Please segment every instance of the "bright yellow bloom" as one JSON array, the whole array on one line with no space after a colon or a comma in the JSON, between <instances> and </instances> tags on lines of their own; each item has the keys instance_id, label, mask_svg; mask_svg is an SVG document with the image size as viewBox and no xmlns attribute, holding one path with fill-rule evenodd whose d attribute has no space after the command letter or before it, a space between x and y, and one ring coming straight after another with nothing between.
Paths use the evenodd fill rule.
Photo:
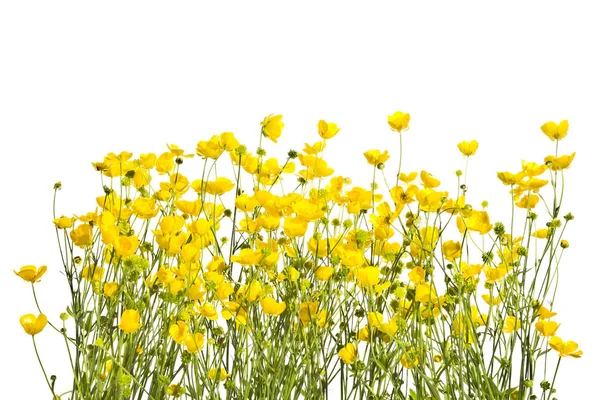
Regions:
<instances>
[{"instance_id":1,"label":"bright yellow bloom","mask_svg":"<svg viewBox=\"0 0 600 400\"><path fill-rule=\"evenodd\" d=\"M541 131L553 141L562 139L566 137L569 126L568 120L562 120L558 125L554 122L548 122L541 126Z\"/></svg>"},{"instance_id":2,"label":"bright yellow bloom","mask_svg":"<svg viewBox=\"0 0 600 400\"><path fill-rule=\"evenodd\" d=\"M578 343L571 341L564 342L561 338L554 335L549 341L550 347L558 352L559 352L559 356L564 357L571 356L569 357L580 358L583 353L581 350L577 350L578 348Z\"/></svg>"},{"instance_id":3,"label":"bright yellow bloom","mask_svg":"<svg viewBox=\"0 0 600 400\"><path fill-rule=\"evenodd\" d=\"M164 174L169 172L173 170L175 166L175 157L173 153L169 152L165 152L160 155L156 161L156 171L160 174Z\"/></svg>"},{"instance_id":4,"label":"bright yellow bloom","mask_svg":"<svg viewBox=\"0 0 600 400\"><path fill-rule=\"evenodd\" d=\"M75 245L82 248L91 244L93 239L93 235L92 228L89 224L82 224L78 226L78 227L71 231L69 236Z\"/></svg>"},{"instance_id":5,"label":"bright yellow bloom","mask_svg":"<svg viewBox=\"0 0 600 400\"><path fill-rule=\"evenodd\" d=\"M509 172L499 172L498 171L497 176L505 185L513 185L518 184L522 181L525 176L525 172L521 172L514 174L513 174Z\"/></svg>"},{"instance_id":6,"label":"bright yellow bloom","mask_svg":"<svg viewBox=\"0 0 600 400\"><path fill-rule=\"evenodd\" d=\"M184 342L187 352L191 353L195 353L199 351L202 347L204 343L204 335L201 333L197 332L193 334L194 335L189 334L185 337Z\"/></svg>"},{"instance_id":7,"label":"bright yellow bloom","mask_svg":"<svg viewBox=\"0 0 600 400\"><path fill-rule=\"evenodd\" d=\"M205 158L218 159L225 149L220 145L219 140L219 136L214 135L207 141L199 141L197 144L196 153L200 156Z\"/></svg>"},{"instance_id":8,"label":"bright yellow bloom","mask_svg":"<svg viewBox=\"0 0 600 400\"><path fill-rule=\"evenodd\" d=\"M321 142L317 142L312 145L305 143L305 148L302 150L307 154L314 155L318 154L323 151L326 146L326 145L324 141L319 141Z\"/></svg>"},{"instance_id":9,"label":"bright yellow bloom","mask_svg":"<svg viewBox=\"0 0 600 400\"><path fill-rule=\"evenodd\" d=\"M431 174L426 171L422 170L420 174L420 177L422 181L424 187L432 189L437 187L440 185L440 181L432 176Z\"/></svg>"},{"instance_id":10,"label":"bright yellow bloom","mask_svg":"<svg viewBox=\"0 0 600 400\"><path fill-rule=\"evenodd\" d=\"M210 303L206 303L204 304L198 308L198 312L205 317L209 319L214 321L218 320L218 315L217 311L214 306Z\"/></svg>"},{"instance_id":11,"label":"bright yellow bloom","mask_svg":"<svg viewBox=\"0 0 600 400\"><path fill-rule=\"evenodd\" d=\"M358 357L358 355L356 347L353 343L348 343L346 346L341 349L338 353L339 357L347 364L350 364L354 362Z\"/></svg>"},{"instance_id":12,"label":"bright yellow bloom","mask_svg":"<svg viewBox=\"0 0 600 400\"><path fill-rule=\"evenodd\" d=\"M156 204L155 199L151 198L145 198L139 197L133 202L132 209L134 214L138 217L142 219L150 219L156 216L158 213L160 206Z\"/></svg>"},{"instance_id":13,"label":"bright yellow bloom","mask_svg":"<svg viewBox=\"0 0 600 400\"><path fill-rule=\"evenodd\" d=\"M418 365L418 358L415 357L409 358L406 354L402 355L402 356L400 361L404 368L411 369Z\"/></svg>"},{"instance_id":14,"label":"bright yellow bloom","mask_svg":"<svg viewBox=\"0 0 600 400\"><path fill-rule=\"evenodd\" d=\"M422 267L418 266L416 266L409 272L408 276L411 282L415 285L422 284L425 280L425 271Z\"/></svg>"},{"instance_id":15,"label":"bright yellow bloom","mask_svg":"<svg viewBox=\"0 0 600 400\"><path fill-rule=\"evenodd\" d=\"M315 272L315 275L318 280L325 281L329 280L332 275L334 272L334 267L323 266L318 268L317 268Z\"/></svg>"},{"instance_id":16,"label":"bright yellow bloom","mask_svg":"<svg viewBox=\"0 0 600 400\"><path fill-rule=\"evenodd\" d=\"M283 229L286 235L291 238L294 237L303 237L306 232L308 228L308 222L302 218L294 217L287 217L284 221Z\"/></svg>"},{"instance_id":17,"label":"bright yellow bloom","mask_svg":"<svg viewBox=\"0 0 600 400\"><path fill-rule=\"evenodd\" d=\"M415 296L415 300L421 303L426 304L430 302L434 302L436 298L436 293L435 288L431 287L429 283L423 283L416 286Z\"/></svg>"},{"instance_id":18,"label":"bright yellow bloom","mask_svg":"<svg viewBox=\"0 0 600 400\"><path fill-rule=\"evenodd\" d=\"M503 332L507 333L511 333L515 331L520 329L521 323L520 321L515 318L517 317L511 316L507 316L504 323L503 328Z\"/></svg>"},{"instance_id":19,"label":"bright yellow bloom","mask_svg":"<svg viewBox=\"0 0 600 400\"><path fill-rule=\"evenodd\" d=\"M452 261L456 259L461 257L461 243L457 241L452 241L451 240L444 242L442 245L442 251L444 256L447 260Z\"/></svg>"},{"instance_id":20,"label":"bright yellow bloom","mask_svg":"<svg viewBox=\"0 0 600 400\"><path fill-rule=\"evenodd\" d=\"M340 130L335 123L328 123L324 120L320 120L318 123L318 132L320 136L324 139L330 139L334 137L339 131Z\"/></svg>"},{"instance_id":21,"label":"bright yellow bloom","mask_svg":"<svg viewBox=\"0 0 600 400\"><path fill-rule=\"evenodd\" d=\"M401 172L399 176L399 179L403 182L407 183L407 184L413 181L418 175L418 173L416 172L412 172L407 175L406 173L402 172Z\"/></svg>"},{"instance_id":22,"label":"bright yellow bloom","mask_svg":"<svg viewBox=\"0 0 600 400\"><path fill-rule=\"evenodd\" d=\"M541 320L539 320L535 325L537 331L543 336L554 336L555 333L559 326L559 324L553 321Z\"/></svg>"},{"instance_id":23,"label":"bright yellow bloom","mask_svg":"<svg viewBox=\"0 0 600 400\"><path fill-rule=\"evenodd\" d=\"M114 282L106 282L103 287L103 294L107 297L114 297L116 294L119 286L118 283Z\"/></svg>"},{"instance_id":24,"label":"bright yellow bloom","mask_svg":"<svg viewBox=\"0 0 600 400\"><path fill-rule=\"evenodd\" d=\"M549 309L544 306L540 306L536 313L536 317L537 316L541 319L548 319L558 314L555 312L550 311Z\"/></svg>"},{"instance_id":25,"label":"bright yellow bloom","mask_svg":"<svg viewBox=\"0 0 600 400\"><path fill-rule=\"evenodd\" d=\"M265 297L264 299L260 300L260 304L262 309L265 314L276 316L280 315L284 311L286 307L286 303L282 301L283 302L277 302L274 298L270 297Z\"/></svg>"},{"instance_id":26,"label":"bright yellow bloom","mask_svg":"<svg viewBox=\"0 0 600 400\"><path fill-rule=\"evenodd\" d=\"M500 296L491 298L490 294L486 294L488 293L482 295L483 300L489 305L491 305L496 306L502 302L502 298Z\"/></svg>"},{"instance_id":27,"label":"bright yellow bloom","mask_svg":"<svg viewBox=\"0 0 600 400\"><path fill-rule=\"evenodd\" d=\"M219 135L219 145L227 151L230 152L236 149L240 146L240 144L237 140L232 132L224 132Z\"/></svg>"},{"instance_id":28,"label":"bright yellow bloom","mask_svg":"<svg viewBox=\"0 0 600 400\"><path fill-rule=\"evenodd\" d=\"M262 253L259 251L256 252L248 248L243 248L238 254L231 257L231 262L239 263L244 266L258 265L262 257Z\"/></svg>"},{"instance_id":29,"label":"bright yellow bloom","mask_svg":"<svg viewBox=\"0 0 600 400\"><path fill-rule=\"evenodd\" d=\"M469 141L471 142L464 141L458 144L457 146L462 154L466 156L470 156L474 155L478 148L478 142L475 140Z\"/></svg>"},{"instance_id":30,"label":"bright yellow bloom","mask_svg":"<svg viewBox=\"0 0 600 400\"><path fill-rule=\"evenodd\" d=\"M139 312L133 309L127 309L122 313L119 325L119 328L126 333L133 333L137 331L142 325L140 322L140 316Z\"/></svg>"},{"instance_id":31,"label":"bright yellow bloom","mask_svg":"<svg viewBox=\"0 0 600 400\"><path fill-rule=\"evenodd\" d=\"M188 334L188 328L187 324L183 321L177 321L177 323L176 324L172 324L169 328L169 334L174 341L180 344L184 343L183 342L186 338Z\"/></svg>"},{"instance_id":32,"label":"bright yellow bloom","mask_svg":"<svg viewBox=\"0 0 600 400\"><path fill-rule=\"evenodd\" d=\"M410 117L410 113L405 113L398 111L388 117L388 123L392 130L399 132L403 130L407 130L409 125Z\"/></svg>"},{"instance_id":33,"label":"bright yellow bloom","mask_svg":"<svg viewBox=\"0 0 600 400\"><path fill-rule=\"evenodd\" d=\"M220 177L214 181L210 182L206 182L206 192L213 195L221 195L229 191L235 187L235 184L226 178Z\"/></svg>"},{"instance_id":34,"label":"bright yellow bloom","mask_svg":"<svg viewBox=\"0 0 600 400\"><path fill-rule=\"evenodd\" d=\"M141 154L139 158L140 164L143 168L147 169L151 169L155 166L157 158L155 154L153 153L147 153L145 154Z\"/></svg>"},{"instance_id":35,"label":"bright yellow bloom","mask_svg":"<svg viewBox=\"0 0 600 400\"><path fill-rule=\"evenodd\" d=\"M549 181L535 178L530 178L526 181L522 181L518 184L521 189L526 190L534 190L534 191L539 189L549 183L547 182Z\"/></svg>"},{"instance_id":36,"label":"bright yellow bloom","mask_svg":"<svg viewBox=\"0 0 600 400\"><path fill-rule=\"evenodd\" d=\"M126 257L133 255L137 249L140 243L139 239L134 235L130 236L120 236L114 241L113 245L116 252L119 256Z\"/></svg>"},{"instance_id":37,"label":"bright yellow bloom","mask_svg":"<svg viewBox=\"0 0 600 400\"><path fill-rule=\"evenodd\" d=\"M356 273L356 277L360 284L364 286L373 286L379 282L380 271L378 267L374 266L370 266L363 268L358 268Z\"/></svg>"},{"instance_id":38,"label":"bright yellow bloom","mask_svg":"<svg viewBox=\"0 0 600 400\"><path fill-rule=\"evenodd\" d=\"M239 288L236 295L238 301L244 299L250 303L254 302L260 298L263 292L260 282L256 280L252 280L249 284L244 285Z\"/></svg>"},{"instance_id":39,"label":"bright yellow bloom","mask_svg":"<svg viewBox=\"0 0 600 400\"><path fill-rule=\"evenodd\" d=\"M385 163L390 157L387 150L386 150L382 153L378 150L370 150L363 153L368 163L371 165L377 166L378 164Z\"/></svg>"},{"instance_id":40,"label":"bright yellow bloom","mask_svg":"<svg viewBox=\"0 0 600 400\"><path fill-rule=\"evenodd\" d=\"M262 127L261 131L263 135L271 140L277 144L277 140L281 135L284 124L281 120L283 115L273 115L271 114L264 119L261 123L261 127Z\"/></svg>"},{"instance_id":41,"label":"bright yellow bloom","mask_svg":"<svg viewBox=\"0 0 600 400\"><path fill-rule=\"evenodd\" d=\"M47 270L46 266L39 267L39 269L32 265L27 265L20 268L19 272L13 270L13 272L24 280L28 282L34 283L40 281L41 278Z\"/></svg>"},{"instance_id":42,"label":"bright yellow bloom","mask_svg":"<svg viewBox=\"0 0 600 400\"><path fill-rule=\"evenodd\" d=\"M39 314L37 317L33 314L27 314L20 317L20 322L26 333L33 336L39 333L43 330L47 323L47 317L43 314Z\"/></svg>"},{"instance_id":43,"label":"bright yellow bloom","mask_svg":"<svg viewBox=\"0 0 600 400\"><path fill-rule=\"evenodd\" d=\"M478 232L483 235L491 231L493 227L490 222L489 216L486 211L480 211L472 210L470 216L466 220L466 226L465 223L464 218L458 215L456 220L458 228L461 233L464 233L465 229Z\"/></svg>"},{"instance_id":44,"label":"bright yellow bloom","mask_svg":"<svg viewBox=\"0 0 600 400\"><path fill-rule=\"evenodd\" d=\"M527 177L531 177L538 176L544 173L548 168L549 167L545 164L538 165L536 162L528 162L524 160L523 159L521 163L522 165L522 171Z\"/></svg>"},{"instance_id":45,"label":"bright yellow bloom","mask_svg":"<svg viewBox=\"0 0 600 400\"><path fill-rule=\"evenodd\" d=\"M218 369L214 368L210 369L208 373L208 377L212 380L216 380L223 381L230 377L232 375L227 373L225 369L221 367L221 368Z\"/></svg>"},{"instance_id":46,"label":"bright yellow bloom","mask_svg":"<svg viewBox=\"0 0 600 400\"><path fill-rule=\"evenodd\" d=\"M64 217L60 217L53 220L54 225L55 223L56 228L61 229L71 228L73 224L75 219L73 218Z\"/></svg>"},{"instance_id":47,"label":"bright yellow bloom","mask_svg":"<svg viewBox=\"0 0 600 400\"><path fill-rule=\"evenodd\" d=\"M529 193L524 195L523 195L519 201L515 202L515 205L520 208L527 209L531 209L535 208L535 207L539 201L539 196Z\"/></svg>"},{"instance_id":48,"label":"bright yellow bloom","mask_svg":"<svg viewBox=\"0 0 600 400\"><path fill-rule=\"evenodd\" d=\"M568 169L576 154L574 151L571 155L564 155L557 158L551 155L544 158L545 163L550 163L550 167L553 171L557 171L565 169Z\"/></svg>"}]
</instances>

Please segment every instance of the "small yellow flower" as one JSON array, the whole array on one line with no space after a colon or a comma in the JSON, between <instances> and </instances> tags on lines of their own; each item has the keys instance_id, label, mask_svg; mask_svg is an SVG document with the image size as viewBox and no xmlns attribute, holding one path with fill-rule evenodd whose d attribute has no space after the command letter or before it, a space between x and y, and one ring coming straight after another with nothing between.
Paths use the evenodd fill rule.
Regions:
<instances>
[{"instance_id":1,"label":"small yellow flower","mask_svg":"<svg viewBox=\"0 0 600 400\"><path fill-rule=\"evenodd\" d=\"M99 266L91 265L92 266L87 266L83 268L81 274L82 274L82 278L89 281L100 281L102 278L104 274L105 270L104 268Z\"/></svg>"},{"instance_id":2,"label":"small yellow flower","mask_svg":"<svg viewBox=\"0 0 600 400\"><path fill-rule=\"evenodd\" d=\"M20 322L26 333L33 336L39 333L43 330L47 323L47 317L43 314L39 314L37 318L34 314L27 314L20 317Z\"/></svg>"},{"instance_id":3,"label":"small yellow flower","mask_svg":"<svg viewBox=\"0 0 600 400\"><path fill-rule=\"evenodd\" d=\"M414 285L418 285L424 282L425 280L425 270L419 266L415 266L409 273L408 276L410 280Z\"/></svg>"},{"instance_id":4,"label":"small yellow flower","mask_svg":"<svg viewBox=\"0 0 600 400\"><path fill-rule=\"evenodd\" d=\"M520 321L515 318L517 317L511 316L507 316L503 328L503 332L507 333L511 333L515 331L520 329L521 323Z\"/></svg>"},{"instance_id":5,"label":"small yellow flower","mask_svg":"<svg viewBox=\"0 0 600 400\"><path fill-rule=\"evenodd\" d=\"M385 163L390 157L387 150L386 150L382 153L378 150L370 150L364 153L363 153L368 163L371 165L377 166L378 164Z\"/></svg>"},{"instance_id":6,"label":"small yellow flower","mask_svg":"<svg viewBox=\"0 0 600 400\"><path fill-rule=\"evenodd\" d=\"M127 309L122 313L119 325L119 328L126 333L133 333L137 331L142 325L139 321L140 321L140 316L139 312L133 309Z\"/></svg>"},{"instance_id":7,"label":"small yellow flower","mask_svg":"<svg viewBox=\"0 0 600 400\"><path fill-rule=\"evenodd\" d=\"M444 256L447 260L452 261L458 258L460 258L462 253L461 248L461 243L457 241L448 240L442 244L442 251Z\"/></svg>"},{"instance_id":8,"label":"small yellow flower","mask_svg":"<svg viewBox=\"0 0 600 400\"><path fill-rule=\"evenodd\" d=\"M350 364L354 362L358 357L358 355L356 347L353 343L348 343L346 346L341 349L340 350L338 354L339 356L346 364Z\"/></svg>"},{"instance_id":9,"label":"small yellow flower","mask_svg":"<svg viewBox=\"0 0 600 400\"><path fill-rule=\"evenodd\" d=\"M401 359L400 361L404 368L411 369L418 365L418 358L414 357L410 358L405 354L401 357Z\"/></svg>"},{"instance_id":10,"label":"small yellow flower","mask_svg":"<svg viewBox=\"0 0 600 400\"><path fill-rule=\"evenodd\" d=\"M564 120L557 124L554 122L548 122L541 126L541 131L553 141L562 139L566 137L569 126L568 120Z\"/></svg>"},{"instance_id":11,"label":"small yellow flower","mask_svg":"<svg viewBox=\"0 0 600 400\"><path fill-rule=\"evenodd\" d=\"M291 238L294 237L303 237L305 233L308 228L308 224L306 220L296 217L287 217L284 221L283 229L286 235Z\"/></svg>"},{"instance_id":12,"label":"small yellow flower","mask_svg":"<svg viewBox=\"0 0 600 400\"><path fill-rule=\"evenodd\" d=\"M183 321L177 321L177 323L176 324L172 324L169 328L169 334L174 341L180 344L184 342L184 341L188 335L188 328L187 324Z\"/></svg>"},{"instance_id":13,"label":"small yellow flower","mask_svg":"<svg viewBox=\"0 0 600 400\"><path fill-rule=\"evenodd\" d=\"M318 132L320 136L324 139L330 139L334 137L339 131L340 130L335 123L328 123L324 120L320 120L318 123Z\"/></svg>"},{"instance_id":14,"label":"small yellow flower","mask_svg":"<svg viewBox=\"0 0 600 400\"><path fill-rule=\"evenodd\" d=\"M204 343L204 337L202 333L197 332L192 335L191 334L186 336L184 340L184 343L186 347L187 352L192 353L199 351L202 347Z\"/></svg>"},{"instance_id":15,"label":"small yellow flower","mask_svg":"<svg viewBox=\"0 0 600 400\"><path fill-rule=\"evenodd\" d=\"M20 268L19 272L13 270L13 272L24 280L28 282L34 283L40 281L41 278L47 270L46 266L39 267L39 269L32 265L27 265Z\"/></svg>"},{"instance_id":16,"label":"small yellow flower","mask_svg":"<svg viewBox=\"0 0 600 400\"><path fill-rule=\"evenodd\" d=\"M498 171L497 176L505 185L513 185L518 184L522 181L525 176L525 172L521 172L514 174L513 174L509 172L499 172Z\"/></svg>"},{"instance_id":17,"label":"small yellow flower","mask_svg":"<svg viewBox=\"0 0 600 400\"><path fill-rule=\"evenodd\" d=\"M265 297L264 299L260 300L260 304L262 309L265 314L276 316L280 315L284 311L286 307L286 303L282 301L283 302L277 302L274 298L270 297Z\"/></svg>"},{"instance_id":18,"label":"small yellow flower","mask_svg":"<svg viewBox=\"0 0 600 400\"><path fill-rule=\"evenodd\" d=\"M224 132L219 135L219 145L227 151L229 152L234 150L238 148L240 144L237 140L232 132Z\"/></svg>"},{"instance_id":19,"label":"small yellow flower","mask_svg":"<svg viewBox=\"0 0 600 400\"><path fill-rule=\"evenodd\" d=\"M230 377L231 375L232 374L228 374L226 370L222 367L218 369L216 368L209 369L208 376L211 380L216 380L223 381Z\"/></svg>"},{"instance_id":20,"label":"small yellow flower","mask_svg":"<svg viewBox=\"0 0 600 400\"><path fill-rule=\"evenodd\" d=\"M435 288L431 287L429 283L423 283L416 286L415 296L415 300L421 303L426 304L430 302L435 302L436 297L436 293Z\"/></svg>"},{"instance_id":21,"label":"small yellow flower","mask_svg":"<svg viewBox=\"0 0 600 400\"><path fill-rule=\"evenodd\" d=\"M426 171L422 170L420 174L421 179L424 187L432 189L437 187L440 185L440 181L432 176L431 174Z\"/></svg>"},{"instance_id":22,"label":"small yellow flower","mask_svg":"<svg viewBox=\"0 0 600 400\"><path fill-rule=\"evenodd\" d=\"M73 224L75 219L66 217L62 216L64 217L57 218L53 220L54 225L55 223L56 228L61 229L71 228Z\"/></svg>"},{"instance_id":23,"label":"small yellow flower","mask_svg":"<svg viewBox=\"0 0 600 400\"><path fill-rule=\"evenodd\" d=\"M561 338L554 335L549 341L550 347L558 352L559 352L559 356L564 357L571 356L569 357L580 358L583 353L581 350L577 350L578 348L578 343L571 341L564 342Z\"/></svg>"},{"instance_id":24,"label":"small yellow flower","mask_svg":"<svg viewBox=\"0 0 600 400\"><path fill-rule=\"evenodd\" d=\"M142 219L150 219L155 217L158 213L160 206L156 204L156 201L152 198L145 198L139 197L133 202L132 209L136 216Z\"/></svg>"},{"instance_id":25,"label":"small yellow flower","mask_svg":"<svg viewBox=\"0 0 600 400\"><path fill-rule=\"evenodd\" d=\"M284 124L281 120L283 115L276 115L274 116L271 114L264 119L261 123L262 130L262 134L277 144L277 140L281 135Z\"/></svg>"},{"instance_id":26,"label":"small yellow flower","mask_svg":"<svg viewBox=\"0 0 600 400\"><path fill-rule=\"evenodd\" d=\"M470 156L474 155L478 148L478 142L475 140L469 141L471 142L464 141L458 144L457 146L462 154L466 156Z\"/></svg>"},{"instance_id":27,"label":"small yellow flower","mask_svg":"<svg viewBox=\"0 0 600 400\"><path fill-rule=\"evenodd\" d=\"M318 280L325 281L329 280L332 275L334 272L334 267L322 266L318 268L317 268L315 272L315 275Z\"/></svg>"},{"instance_id":28,"label":"small yellow flower","mask_svg":"<svg viewBox=\"0 0 600 400\"><path fill-rule=\"evenodd\" d=\"M543 336L554 336L555 333L559 326L559 324L553 321L543 320L539 320L535 325L537 331Z\"/></svg>"},{"instance_id":29,"label":"small yellow flower","mask_svg":"<svg viewBox=\"0 0 600 400\"><path fill-rule=\"evenodd\" d=\"M82 224L70 232L70 237L74 244L79 247L85 247L92 243L93 237L92 228L88 223Z\"/></svg>"},{"instance_id":30,"label":"small yellow flower","mask_svg":"<svg viewBox=\"0 0 600 400\"><path fill-rule=\"evenodd\" d=\"M410 113L405 113L398 111L388 117L388 123L392 130L399 132L403 130L407 130L409 125L410 117Z\"/></svg>"},{"instance_id":31,"label":"small yellow flower","mask_svg":"<svg viewBox=\"0 0 600 400\"><path fill-rule=\"evenodd\" d=\"M114 297L117 292L119 286L118 283L114 282L106 282L103 287L103 294L107 297Z\"/></svg>"},{"instance_id":32,"label":"small yellow flower","mask_svg":"<svg viewBox=\"0 0 600 400\"><path fill-rule=\"evenodd\" d=\"M551 155L544 158L545 163L550 163L550 168L554 171L558 171L563 170L569 168L576 154L574 151L571 155L564 155L559 157L555 157Z\"/></svg>"},{"instance_id":33,"label":"small yellow flower","mask_svg":"<svg viewBox=\"0 0 600 400\"><path fill-rule=\"evenodd\" d=\"M220 145L220 141L218 136L214 135L207 141L199 141L197 145L196 152L198 155L205 158L218 159L225 149Z\"/></svg>"},{"instance_id":34,"label":"small yellow flower","mask_svg":"<svg viewBox=\"0 0 600 400\"><path fill-rule=\"evenodd\" d=\"M549 309L544 306L540 306L535 315L541 319L548 319L558 314L555 312L550 311Z\"/></svg>"},{"instance_id":35,"label":"small yellow flower","mask_svg":"<svg viewBox=\"0 0 600 400\"><path fill-rule=\"evenodd\" d=\"M226 178L220 177L214 181L206 182L206 193L213 195L221 195L229 191L235 187L235 184Z\"/></svg>"}]
</instances>

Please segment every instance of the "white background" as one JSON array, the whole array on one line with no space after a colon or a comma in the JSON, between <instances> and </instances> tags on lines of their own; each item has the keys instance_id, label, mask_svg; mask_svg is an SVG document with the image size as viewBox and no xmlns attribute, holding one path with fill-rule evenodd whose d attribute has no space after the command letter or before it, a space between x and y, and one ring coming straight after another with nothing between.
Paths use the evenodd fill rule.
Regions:
<instances>
[{"instance_id":1,"label":"white background","mask_svg":"<svg viewBox=\"0 0 600 400\"><path fill-rule=\"evenodd\" d=\"M578 152L572 167L568 172L564 213L571 210L576 218L566 236L571 244L563 259L557 303L560 336L578 341L585 354L582 359L564 359L558 385L560 399L594 398L597 392L596 361L600 355L597 343L598 234L598 120L600 88L598 49L600 28L591 2L422 2L418 4L371 2L206 2L201 5L195 2L37 2L1 2L0 7L0 117L2 189L0 199L0 307L2 359L0 377L3 398L49 398L30 341L19 325L19 315L36 311L29 287L11 272L25 264L48 265L49 271L37 286L45 313L55 322L68 301L52 224L52 185L61 179L64 187L59 196L58 214L84 213L94 208L93 199L102 192L90 161L100 161L108 151L163 152L168 141L193 152L197 141L230 130L253 150L257 147L261 120L270 113L283 114L284 128L280 146L264 145L273 155L318 139L316 124L319 119L336 122L343 129L329 144L325 156L337 172L353 177L355 182L367 184L370 178L362 153L369 149L388 149L393 154L388 172L392 177L397 155L397 136L387 127L387 115L399 110L412 113L411 128L404 136L406 170L426 169L441 179L445 189L454 190L453 172L465 165L455 143L476 138L481 145L469 168L470 201L475 205L487 198L493 221L505 219L510 204L507 189L495 178L495 171L517 171L522 159L540 162L554 147L538 128L545 122L569 119L571 127L560 153ZM61 342L48 329L38 336L47 371L59 375L58 388L67 390L67 370Z\"/></svg>"}]
</instances>

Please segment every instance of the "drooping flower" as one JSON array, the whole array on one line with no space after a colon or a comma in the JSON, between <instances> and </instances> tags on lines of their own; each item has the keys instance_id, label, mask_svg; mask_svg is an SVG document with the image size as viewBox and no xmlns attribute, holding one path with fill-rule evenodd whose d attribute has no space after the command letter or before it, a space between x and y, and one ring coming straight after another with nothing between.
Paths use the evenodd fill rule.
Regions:
<instances>
[{"instance_id":1,"label":"drooping flower","mask_svg":"<svg viewBox=\"0 0 600 400\"><path fill-rule=\"evenodd\" d=\"M261 123L262 130L261 131L263 135L271 140L277 144L277 140L281 135L284 124L281 120L283 115L273 115L271 114L264 119Z\"/></svg>"}]
</instances>

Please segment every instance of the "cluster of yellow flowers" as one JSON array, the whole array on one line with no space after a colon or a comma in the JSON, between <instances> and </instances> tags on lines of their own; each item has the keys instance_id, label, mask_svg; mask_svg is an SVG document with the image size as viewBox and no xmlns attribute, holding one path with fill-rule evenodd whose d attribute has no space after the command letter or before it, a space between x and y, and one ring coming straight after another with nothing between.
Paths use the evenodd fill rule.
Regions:
<instances>
[{"instance_id":1,"label":"cluster of yellow flowers","mask_svg":"<svg viewBox=\"0 0 600 400\"><path fill-rule=\"evenodd\" d=\"M72 298L69 308L61 316L62 328L52 327L65 338L75 376L69 397L75 399L184 396L218 398L225 393L230 398L320 398L334 379L341 379L341 397L382 397L391 390L401 398L441 398L450 391L483 398L532 395L538 359L547 362L549 347L562 356L581 357L577 344L554 336L559 326L549 308L557 282L555 272L560 253L569 246L562 234L572 214L559 218L564 173L576 155L548 155L541 164L523 161L520 172L498 172L499 181L511 187L512 207L525 210L524 226L493 224L484 204L478 210L467 202L464 171L459 171L456 197L439 189L441 182L427 171L397 172L395 186L389 187L382 169L391 157L387 150L368 150L363 154L374 177L370 188L351 186L351 180L335 174L323 156L324 147L341 131L336 124L321 119L316 126L320 140L299 151L290 151L285 161L267 157L262 138L277 142L285 128L281 115L271 115L262 120L260 146L254 154L229 131L198 142L196 152L203 168L199 179L189 179L182 171L193 155L173 144L162 154L111 153L92 165L102 178L104 194L96 198L96 209L83 215L55 216L54 222ZM20 319L26 334L39 335L49 321L41 311L38 317L30 313ZM568 121L545 123L541 129L556 144L567 135ZM389 127L400 135L409 128L410 113L396 112L388 117ZM14 272L33 286L48 269L28 265ZM467 158L475 155L479 144L474 140L458 143L458 150ZM549 216L544 228L537 228L540 199ZM545 371L540 384L544 397L554 391L554 381L546 382ZM233 168L233 180L220 174L223 162ZM540 191L550 183L553 199ZM51 391L58 398L54 384L46 379ZM299 186L286 192L289 181Z\"/></svg>"}]
</instances>

